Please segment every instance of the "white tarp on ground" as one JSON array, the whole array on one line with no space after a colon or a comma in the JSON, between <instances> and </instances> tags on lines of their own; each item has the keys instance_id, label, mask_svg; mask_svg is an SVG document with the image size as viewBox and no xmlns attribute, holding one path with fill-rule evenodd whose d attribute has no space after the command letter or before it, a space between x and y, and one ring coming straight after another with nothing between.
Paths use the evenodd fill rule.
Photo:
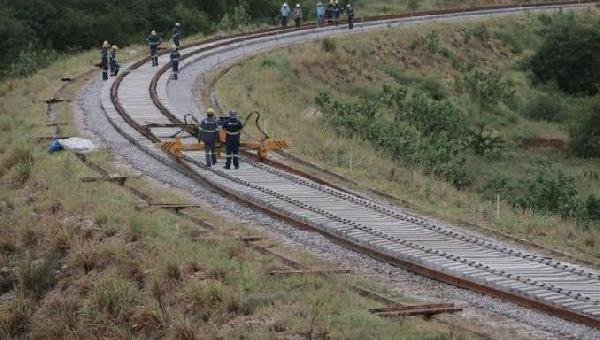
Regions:
<instances>
[{"instance_id":1,"label":"white tarp on ground","mask_svg":"<svg viewBox=\"0 0 600 340\"><path fill-rule=\"evenodd\" d=\"M92 152L96 150L96 147L91 140L74 137L72 138L64 139L60 139L59 142L64 149L71 151L75 153L81 153L83 154Z\"/></svg>"}]
</instances>

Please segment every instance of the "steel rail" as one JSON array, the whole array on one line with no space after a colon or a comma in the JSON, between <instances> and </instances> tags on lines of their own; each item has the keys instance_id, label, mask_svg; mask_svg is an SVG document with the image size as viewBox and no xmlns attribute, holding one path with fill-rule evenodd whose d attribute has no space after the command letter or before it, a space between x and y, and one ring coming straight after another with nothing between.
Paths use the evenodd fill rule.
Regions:
<instances>
[{"instance_id":1,"label":"steel rail","mask_svg":"<svg viewBox=\"0 0 600 340\"><path fill-rule=\"evenodd\" d=\"M423 265L401 259L395 256L376 251L356 240L352 240L347 234L341 234L318 228L311 224L292 217L285 213L259 203L242 195L227 190L197 173L190 164L206 169L204 165L189 157L185 157L186 162L178 162L178 167L189 176L208 185L214 190L241 203L298 226L319 231L334 240L359 251L432 278L512 301L525 306L535 308L574 321L586 324L595 327L600 327L600 319L518 294L507 291L443 272L434 270ZM350 230L360 230L377 237L387 237L381 233L368 227L317 208L312 207L302 202L273 191L267 188L243 180L219 170L210 170L214 173L231 181L260 191L288 202L303 209L312 210L330 219L351 226ZM126 122L151 141L155 142L159 139L149 131L143 129L131 118L120 104L118 97L118 89L126 74L122 74L115 82L111 89L111 99L116 109ZM438 232L444 232L449 236L457 236L457 233L434 226L428 224L410 217L408 221ZM388 240L416 250L425 251L425 247L409 241L388 237ZM269 169L270 173L281 177L292 176L278 170L247 161L254 166ZM240 41L233 38L227 42L217 43L213 48L225 46ZM371 202L364 201L353 203L367 204L369 208L378 208L379 212L390 213L389 211L383 211ZM470 238L465 240L482 246L491 246L482 241ZM541 258L543 264L560 266L562 270L569 268L559 263L546 262ZM131 66L129 70L135 70L145 63L147 58ZM334 189L327 189L322 186L313 188L327 191L329 195L337 193ZM304 186L311 183L303 179L287 177L297 182L301 181ZM267 36L282 31L278 30L267 33L260 33L259 37ZM463 260L453 255L443 254L453 261ZM537 261L541 260L530 256L522 256L525 260ZM525 278L511 278L535 286ZM468 265L479 268L481 264L468 262ZM211 47L202 47L198 53L208 51ZM592 273L574 271L575 274L588 275ZM342 193L347 197L338 197L345 199L352 196L346 193ZM559 291L567 296L571 296L570 292ZM163 67L161 75L169 68ZM549 287L544 288L552 291L555 287ZM542 3L531 7L542 7ZM576 299L585 298L579 294ZM452 12L446 13L463 13L463 11ZM156 83L149 85L156 88ZM393 217L401 219L399 215ZM569 4L578 2L566 2Z\"/></svg>"}]
</instances>

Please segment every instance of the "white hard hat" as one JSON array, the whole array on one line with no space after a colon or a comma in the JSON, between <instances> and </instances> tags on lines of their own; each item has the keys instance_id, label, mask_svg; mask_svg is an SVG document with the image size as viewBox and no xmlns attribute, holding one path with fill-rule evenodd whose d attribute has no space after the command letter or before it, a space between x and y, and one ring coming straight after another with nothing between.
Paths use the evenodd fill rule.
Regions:
<instances>
[{"instance_id":1,"label":"white hard hat","mask_svg":"<svg viewBox=\"0 0 600 340\"><path fill-rule=\"evenodd\" d=\"M151 35L156 35L156 31L154 30L152 30L151 33Z\"/></svg>"},{"instance_id":2,"label":"white hard hat","mask_svg":"<svg viewBox=\"0 0 600 340\"><path fill-rule=\"evenodd\" d=\"M178 22L174 24L176 25L175 26L179 27L180 25L180 23Z\"/></svg>"},{"instance_id":3,"label":"white hard hat","mask_svg":"<svg viewBox=\"0 0 600 340\"><path fill-rule=\"evenodd\" d=\"M236 115L237 113L238 112L234 109L230 109L229 112L230 115Z\"/></svg>"}]
</instances>

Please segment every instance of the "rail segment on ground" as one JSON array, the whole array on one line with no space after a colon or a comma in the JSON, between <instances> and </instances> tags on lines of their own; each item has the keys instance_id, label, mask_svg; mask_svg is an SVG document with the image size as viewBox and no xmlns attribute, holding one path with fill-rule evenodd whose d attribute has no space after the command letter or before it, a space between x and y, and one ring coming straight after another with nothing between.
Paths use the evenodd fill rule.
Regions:
<instances>
[{"instance_id":1,"label":"rail segment on ground","mask_svg":"<svg viewBox=\"0 0 600 340\"><path fill-rule=\"evenodd\" d=\"M145 124L182 122L184 114L198 111L191 88L178 88L178 83L169 79L168 55L161 55L159 59L160 67L152 67L147 59L127 65L123 74L106 82L102 90L101 105L113 127L144 152L229 198L300 227L313 229L351 248L432 278L501 298L573 321L600 328L600 273L592 269L513 249L465 234L458 229L439 225L434 222L408 214L401 209L352 194L244 157L239 171L227 171L204 167L204 152L186 152L184 161L178 161L154 146L156 142L169 140L177 128L144 128ZM226 63L281 46L339 35L377 30L419 22L459 20L476 17L518 14L524 11L556 11L560 8L580 9L582 5L570 3L559 5L537 5L533 7L512 7L437 13L415 16L386 17L358 23L352 33L341 27L306 28L301 30L267 30L224 38L213 39L183 48L184 64L181 77L197 77ZM168 94L172 91L185 92L176 100ZM184 140L191 141L195 136L185 135Z\"/></svg>"}]
</instances>

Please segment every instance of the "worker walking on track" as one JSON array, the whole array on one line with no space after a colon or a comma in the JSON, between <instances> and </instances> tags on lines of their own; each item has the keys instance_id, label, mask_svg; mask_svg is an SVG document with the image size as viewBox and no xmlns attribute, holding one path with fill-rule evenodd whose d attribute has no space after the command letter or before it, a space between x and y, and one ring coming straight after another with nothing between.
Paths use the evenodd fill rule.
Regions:
<instances>
[{"instance_id":1,"label":"worker walking on track","mask_svg":"<svg viewBox=\"0 0 600 340\"><path fill-rule=\"evenodd\" d=\"M297 3L294 8L292 15L293 18L295 23L296 28L300 28L303 16L301 4Z\"/></svg>"},{"instance_id":2,"label":"worker walking on track","mask_svg":"<svg viewBox=\"0 0 600 340\"><path fill-rule=\"evenodd\" d=\"M322 26L324 24L324 20L326 12L326 8L325 7L321 1L319 1L316 6L316 10L315 8L316 14L316 18L318 26Z\"/></svg>"},{"instance_id":3,"label":"worker walking on track","mask_svg":"<svg viewBox=\"0 0 600 340\"><path fill-rule=\"evenodd\" d=\"M353 18L354 20L354 11L351 4L347 4L346 15L349 29L353 29L354 25Z\"/></svg>"},{"instance_id":4,"label":"worker walking on track","mask_svg":"<svg viewBox=\"0 0 600 340\"><path fill-rule=\"evenodd\" d=\"M102 78L104 81L108 80L109 60L109 45L107 41L104 41L101 50L101 62L102 74Z\"/></svg>"},{"instance_id":5,"label":"worker walking on track","mask_svg":"<svg viewBox=\"0 0 600 340\"><path fill-rule=\"evenodd\" d=\"M175 44L170 54L170 58L172 71L172 78L175 80L179 79L178 78L178 74L179 66L181 55L179 51L179 49Z\"/></svg>"},{"instance_id":6,"label":"worker walking on track","mask_svg":"<svg viewBox=\"0 0 600 340\"><path fill-rule=\"evenodd\" d=\"M150 35L147 39L149 45L152 64L152 66L158 66L158 52L159 46L162 42L161 38L158 36L155 30L152 30Z\"/></svg>"},{"instance_id":7,"label":"worker walking on track","mask_svg":"<svg viewBox=\"0 0 600 340\"><path fill-rule=\"evenodd\" d=\"M240 137L240 133L243 127L243 125L237 117L237 113L233 108L229 112L229 117L223 124L223 128L226 132L226 164L224 169L230 169L231 163L233 159L233 164L235 169L239 169L239 157Z\"/></svg>"},{"instance_id":8,"label":"worker walking on track","mask_svg":"<svg viewBox=\"0 0 600 340\"><path fill-rule=\"evenodd\" d=\"M117 75L120 67L118 63L116 54L118 50L118 46L114 45L113 45L110 51L109 59L109 63L110 67L111 77L113 77Z\"/></svg>"},{"instance_id":9,"label":"worker walking on track","mask_svg":"<svg viewBox=\"0 0 600 340\"><path fill-rule=\"evenodd\" d=\"M332 6L331 10L331 14L334 22L336 26L339 26L339 19L342 9L339 4L337 0L336 0Z\"/></svg>"},{"instance_id":10,"label":"worker walking on track","mask_svg":"<svg viewBox=\"0 0 600 340\"><path fill-rule=\"evenodd\" d=\"M281 23L282 27L286 28L288 23L288 21L291 11L287 3L284 3L281 8L280 11L281 19Z\"/></svg>"},{"instance_id":11,"label":"worker walking on track","mask_svg":"<svg viewBox=\"0 0 600 340\"><path fill-rule=\"evenodd\" d=\"M203 142L205 150L207 168L217 164L216 144L218 137L218 125L216 120L214 116L215 112L212 108L208 108L206 113L207 117L201 122L199 132L199 141Z\"/></svg>"},{"instance_id":12,"label":"worker walking on track","mask_svg":"<svg viewBox=\"0 0 600 340\"><path fill-rule=\"evenodd\" d=\"M181 40L182 32L180 23L175 23L175 26L173 30L173 36L172 38L173 42L178 49L179 49Z\"/></svg>"}]
</instances>

